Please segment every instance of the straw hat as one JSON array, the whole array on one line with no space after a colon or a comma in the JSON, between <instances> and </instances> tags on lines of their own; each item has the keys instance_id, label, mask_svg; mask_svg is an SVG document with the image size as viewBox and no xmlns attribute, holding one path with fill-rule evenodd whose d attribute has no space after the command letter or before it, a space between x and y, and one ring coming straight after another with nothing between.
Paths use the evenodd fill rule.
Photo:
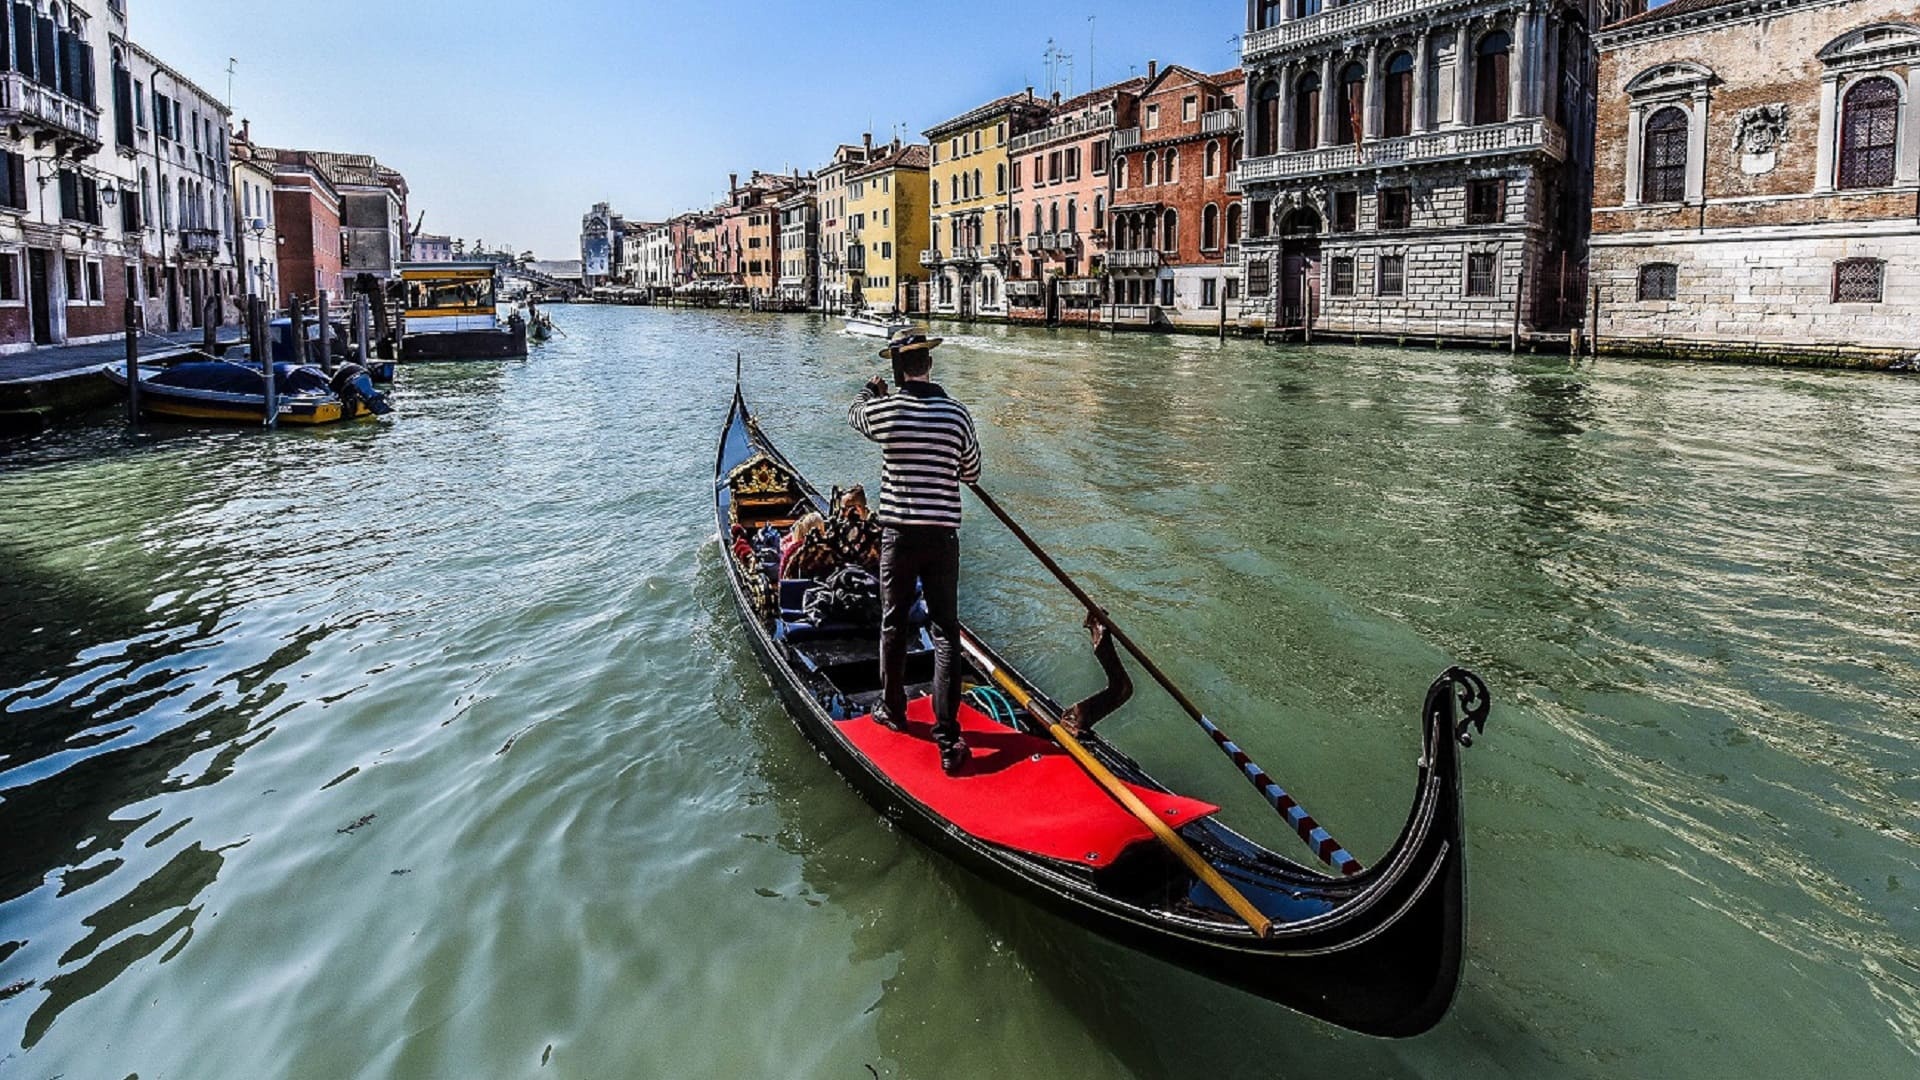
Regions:
<instances>
[{"instance_id":1,"label":"straw hat","mask_svg":"<svg viewBox=\"0 0 1920 1080\"><path fill-rule=\"evenodd\" d=\"M942 344L943 338L929 338L925 334L912 330L903 330L896 333L889 341L888 345L879 354L880 358L890 360L914 352L930 351Z\"/></svg>"}]
</instances>

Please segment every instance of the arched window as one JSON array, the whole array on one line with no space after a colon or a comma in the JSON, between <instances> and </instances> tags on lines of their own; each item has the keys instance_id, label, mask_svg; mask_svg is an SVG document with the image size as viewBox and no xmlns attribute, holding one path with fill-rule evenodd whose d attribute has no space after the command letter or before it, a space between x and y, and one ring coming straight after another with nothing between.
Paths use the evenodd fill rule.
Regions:
<instances>
[{"instance_id":1,"label":"arched window","mask_svg":"<svg viewBox=\"0 0 1920 1080\"><path fill-rule=\"evenodd\" d=\"M1687 113L1679 107L1669 106L1657 111L1647 120L1642 153L1642 178L1641 201L1651 203L1684 201L1686 189L1687 151L1689 123Z\"/></svg>"},{"instance_id":2,"label":"arched window","mask_svg":"<svg viewBox=\"0 0 1920 1080\"><path fill-rule=\"evenodd\" d=\"M1170 252L1178 252L1178 219L1176 211L1170 208L1165 210L1163 215L1162 244L1162 250Z\"/></svg>"},{"instance_id":3,"label":"arched window","mask_svg":"<svg viewBox=\"0 0 1920 1080\"><path fill-rule=\"evenodd\" d=\"M1051 203L1049 219L1050 221L1049 232L1058 232L1060 228L1060 206L1057 200Z\"/></svg>"},{"instance_id":4,"label":"arched window","mask_svg":"<svg viewBox=\"0 0 1920 1080\"><path fill-rule=\"evenodd\" d=\"M1270 80L1261 85L1256 94L1256 106L1254 119L1255 156L1269 156L1279 152L1279 115L1281 91L1278 81Z\"/></svg>"},{"instance_id":5,"label":"arched window","mask_svg":"<svg viewBox=\"0 0 1920 1080\"><path fill-rule=\"evenodd\" d=\"M977 198L981 197L984 193L982 182L983 175L981 170L975 169L972 174L972 197Z\"/></svg>"},{"instance_id":6,"label":"arched window","mask_svg":"<svg viewBox=\"0 0 1920 1080\"><path fill-rule=\"evenodd\" d=\"M1016 238L1022 234L1021 224L1022 218L1021 209L1016 206L1013 211L1012 221L1013 233Z\"/></svg>"},{"instance_id":7,"label":"arched window","mask_svg":"<svg viewBox=\"0 0 1920 1080\"><path fill-rule=\"evenodd\" d=\"M1474 123L1479 124L1501 123L1508 119L1509 107L1508 99L1510 38L1504 31L1494 31L1482 38L1477 48L1474 91Z\"/></svg>"},{"instance_id":8,"label":"arched window","mask_svg":"<svg viewBox=\"0 0 1920 1080\"><path fill-rule=\"evenodd\" d=\"M1114 177L1116 189L1125 189L1128 185L1127 157L1120 157L1115 160L1114 167Z\"/></svg>"},{"instance_id":9,"label":"arched window","mask_svg":"<svg viewBox=\"0 0 1920 1080\"><path fill-rule=\"evenodd\" d=\"M1092 226L1095 231L1104 231L1106 224L1106 215L1104 194L1096 194L1093 209L1093 219Z\"/></svg>"},{"instance_id":10,"label":"arched window","mask_svg":"<svg viewBox=\"0 0 1920 1080\"><path fill-rule=\"evenodd\" d=\"M1414 62L1411 53L1401 52L1391 57L1387 63L1383 106L1384 136L1389 137L1402 137L1410 134L1412 129L1413 103L1412 91Z\"/></svg>"},{"instance_id":11,"label":"arched window","mask_svg":"<svg viewBox=\"0 0 1920 1080\"><path fill-rule=\"evenodd\" d=\"M150 175L147 169L143 167L140 174L140 185L142 216L144 223L151 224L154 219L154 209Z\"/></svg>"},{"instance_id":12,"label":"arched window","mask_svg":"<svg viewBox=\"0 0 1920 1080\"><path fill-rule=\"evenodd\" d=\"M1838 186L1843 189L1881 187L1894 183L1900 100L1897 88L1889 78L1873 77L1857 83L1845 93L1840 121Z\"/></svg>"},{"instance_id":13,"label":"arched window","mask_svg":"<svg viewBox=\"0 0 1920 1080\"><path fill-rule=\"evenodd\" d=\"M1209 251L1217 249L1219 245L1219 211L1217 205L1209 203L1204 207L1202 221L1201 244L1202 250Z\"/></svg>"},{"instance_id":14,"label":"arched window","mask_svg":"<svg viewBox=\"0 0 1920 1080\"><path fill-rule=\"evenodd\" d=\"M1274 27L1280 24L1283 7L1283 0L1259 0L1256 28L1262 29Z\"/></svg>"},{"instance_id":15,"label":"arched window","mask_svg":"<svg viewBox=\"0 0 1920 1080\"><path fill-rule=\"evenodd\" d=\"M1152 187L1156 182L1157 153L1150 151L1143 155L1143 185Z\"/></svg>"},{"instance_id":16,"label":"arched window","mask_svg":"<svg viewBox=\"0 0 1920 1080\"><path fill-rule=\"evenodd\" d=\"M1229 143L1226 165L1226 170L1230 173L1237 169L1242 159L1243 153L1242 141L1237 138Z\"/></svg>"},{"instance_id":17,"label":"arched window","mask_svg":"<svg viewBox=\"0 0 1920 1080\"><path fill-rule=\"evenodd\" d=\"M1292 6L1294 13L1294 18L1299 19L1308 17L1320 13L1322 9L1322 0L1292 0Z\"/></svg>"},{"instance_id":18,"label":"arched window","mask_svg":"<svg viewBox=\"0 0 1920 1080\"><path fill-rule=\"evenodd\" d=\"M1227 209L1225 242L1230 245L1238 244L1241 240L1242 214L1241 204L1233 203Z\"/></svg>"},{"instance_id":19,"label":"arched window","mask_svg":"<svg viewBox=\"0 0 1920 1080\"><path fill-rule=\"evenodd\" d=\"M996 169L996 176L997 184L996 193L1001 194L1005 193L1007 189L1007 165L1001 162Z\"/></svg>"},{"instance_id":20,"label":"arched window","mask_svg":"<svg viewBox=\"0 0 1920 1080\"><path fill-rule=\"evenodd\" d=\"M1364 65L1355 62L1347 65L1341 71L1338 103L1340 111L1335 121L1335 145L1351 145L1360 141L1364 123L1366 70Z\"/></svg>"},{"instance_id":21,"label":"arched window","mask_svg":"<svg viewBox=\"0 0 1920 1080\"><path fill-rule=\"evenodd\" d=\"M1209 178L1218 176L1220 162L1219 143L1215 141L1207 143L1204 153L1204 175Z\"/></svg>"},{"instance_id":22,"label":"arched window","mask_svg":"<svg viewBox=\"0 0 1920 1080\"><path fill-rule=\"evenodd\" d=\"M1077 233L1077 201L1070 198L1067 202L1066 231L1072 233Z\"/></svg>"},{"instance_id":23,"label":"arched window","mask_svg":"<svg viewBox=\"0 0 1920 1080\"><path fill-rule=\"evenodd\" d=\"M1178 181L1180 155L1177 147L1169 147L1163 153L1163 183L1174 183Z\"/></svg>"},{"instance_id":24,"label":"arched window","mask_svg":"<svg viewBox=\"0 0 1920 1080\"><path fill-rule=\"evenodd\" d=\"M1307 73L1300 77L1295 86L1292 137L1292 150L1306 150L1315 148L1318 144L1318 129L1321 83L1317 74Z\"/></svg>"}]
</instances>

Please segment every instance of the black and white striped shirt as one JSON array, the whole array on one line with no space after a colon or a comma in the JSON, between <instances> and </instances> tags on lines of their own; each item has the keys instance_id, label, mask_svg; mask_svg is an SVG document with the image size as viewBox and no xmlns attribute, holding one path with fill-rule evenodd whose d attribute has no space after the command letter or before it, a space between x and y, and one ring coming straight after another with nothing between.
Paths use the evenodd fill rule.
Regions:
<instances>
[{"instance_id":1,"label":"black and white striped shirt","mask_svg":"<svg viewBox=\"0 0 1920 1080\"><path fill-rule=\"evenodd\" d=\"M960 484L979 481L982 457L969 411L932 382L906 382L890 395L879 397L864 389L848 411L851 427L883 447L883 485L875 517L884 526L937 526L957 529L961 523Z\"/></svg>"}]
</instances>

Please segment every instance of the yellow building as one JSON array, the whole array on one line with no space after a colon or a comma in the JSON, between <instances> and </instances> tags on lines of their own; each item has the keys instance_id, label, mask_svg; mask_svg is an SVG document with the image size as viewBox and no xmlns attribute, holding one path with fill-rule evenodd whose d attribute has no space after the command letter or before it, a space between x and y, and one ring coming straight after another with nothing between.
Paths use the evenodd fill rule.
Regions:
<instances>
[{"instance_id":1,"label":"yellow building","mask_svg":"<svg viewBox=\"0 0 1920 1080\"><path fill-rule=\"evenodd\" d=\"M928 246L929 148L924 145L900 145L897 140L892 146L877 149L875 161L852 171L848 178L849 239L846 265L850 293L857 293L868 308L886 311L907 311L919 307L925 279L920 267L919 253Z\"/></svg>"},{"instance_id":2,"label":"yellow building","mask_svg":"<svg viewBox=\"0 0 1920 1080\"><path fill-rule=\"evenodd\" d=\"M1001 98L926 130L930 143L930 243L920 262L930 273L926 311L969 318L976 315L1005 317L1008 313L1004 283L1014 240L1011 228L1011 143L1018 136L1046 126L1053 103L1035 98L1030 87L1024 93Z\"/></svg>"}]
</instances>

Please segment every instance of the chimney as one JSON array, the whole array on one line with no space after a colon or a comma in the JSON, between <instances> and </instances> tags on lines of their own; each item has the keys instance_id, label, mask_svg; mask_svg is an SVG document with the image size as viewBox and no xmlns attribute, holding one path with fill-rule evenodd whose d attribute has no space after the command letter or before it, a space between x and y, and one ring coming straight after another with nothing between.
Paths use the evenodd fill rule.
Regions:
<instances>
[{"instance_id":1,"label":"chimney","mask_svg":"<svg viewBox=\"0 0 1920 1080\"><path fill-rule=\"evenodd\" d=\"M873 137L870 131L863 134L863 145L867 158L871 160L873 147Z\"/></svg>"},{"instance_id":2,"label":"chimney","mask_svg":"<svg viewBox=\"0 0 1920 1080\"><path fill-rule=\"evenodd\" d=\"M241 126L241 132L240 137L242 142L251 144L250 131L250 119L243 118Z\"/></svg>"},{"instance_id":3,"label":"chimney","mask_svg":"<svg viewBox=\"0 0 1920 1080\"><path fill-rule=\"evenodd\" d=\"M738 188L738 173L730 173L730 191L734 190Z\"/></svg>"},{"instance_id":4,"label":"chimney","mask_svg":"<svg viewBox=\"0 0 1920 1080\"><path fill-rule=\"evenodd\" d=\"M1061 102L1061 91L1055 90L1052 94L1052 102L1055 107L1059 106Z\"/></svg>"},{"instance_id":5,"label":"chimney","mask_svg":"<svg viewBox=\"0 0 1920 1080\"><path fill-rule=\"evenodd\" d=\"M1034 87L1030 85L1026 89L1026 96L1030 101L1034 99Z\"/></svg>"},{"instance_id":6,"label":"chimney","mask_svg":"<svg viewBox=\"0 0 1920 1080\"><path fill-rule=\"evenodd\" d=\"M1158 65L1156 59L1149 59L1147 67L1147 78L1149 82L1157 76Z\"/></svg>"}]
</instances>

